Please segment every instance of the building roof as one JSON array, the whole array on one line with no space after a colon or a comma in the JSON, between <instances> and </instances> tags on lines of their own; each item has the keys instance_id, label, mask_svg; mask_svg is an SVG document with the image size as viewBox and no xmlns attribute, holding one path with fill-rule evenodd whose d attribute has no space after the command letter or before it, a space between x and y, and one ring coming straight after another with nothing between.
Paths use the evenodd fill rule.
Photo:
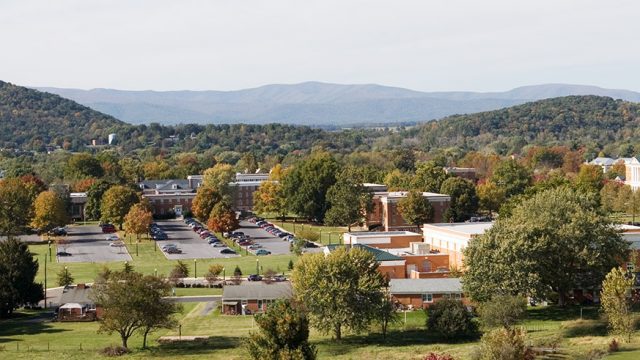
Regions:
<instances>
[{"instance_id":1,"label":"building roof","mask_svg":"<svg viewBox=\"0 0 640 360\"><path fill-rule=\"evenodd\" d=\"M275 282L268 284L261 282L251 282L240 285L226 286L224 288L222 297L223 301L238 300L274 300L278 299L291 298L293 294L292 288L290 282L286 281L287 282Z\"/></svg>"},{"instance_id":2,"label":"building roof","mask_svg":"<svg viewBox=\"0 0 640 360\"><path fill-rule=\"evenodd\" d=\"M161 192L164 191L173 191L180 190L195 191L201 181L197 181L194 183L194 187L191 187L189 180L185 179L171 179L167 180L145 180L139 183L140 188L144 190L153 190Z\"/></svg>"},{"instance_id":3,"label":"building roof","mask_svg":"<svg viewBox=\"0 0 640 360\"><path fill-rule=\"evenodd\" d=\"M460 233L466 235L482 235L485 231L489 229L493 226L494 222L471 222L469 223L444 223L424 224L423 228L426 230L431 227L435 227L451 231Z\"/></svg>"},{"instance_id":4,"label":"building roof","mask_svg":"<svg viewBox=\"0 0 640 360\"><path fill-rule=\"evenodd\" d=\"M80 305L92 304L94 303L90 296L92 291L92 289L88 286L82 286L72 285L64 288L63 292L60 298L60 304L75 303L82 304Z\"/></svg>"},{"instance_id":5,"label":"building roof","mask_svg":"<svg viewBox=\"0 0 640 360\"><path fill-rule=\"evenodd\" d=\"M374 255L376 261L380 262L385 261L403 261L403 258L386 251L376 248L362 244L355 244L350 247L362 249ZM344 245L331 244L333 245L327 245L326 248L328 249L329 253L339 247L343 247Z\"/></svg>"},{"instance_id":6,"label":"building roof","mask_svg":"<svg viewBox=\"0 0 640 360\"><path fill-rule=\"evenodd\" d=\"M390 290L391 294L411 294L434 293L462 293L462 286L459 278L435 278L431 279L390 279Z\"/></svg>"},{"instance_id":7,"label":"building roof","mask_svg":"<svg viewBox=\"0 0 640 360\"><path fill-rule=\"evenodd\" d=\"M363 231L361 232L349 232L344 234L346 235L360 237L374 237L397 236L421 236L421 234L409 231L388 231L384 232L378 231L380 232L372 231Z\"/></svg>"}]
</instances>

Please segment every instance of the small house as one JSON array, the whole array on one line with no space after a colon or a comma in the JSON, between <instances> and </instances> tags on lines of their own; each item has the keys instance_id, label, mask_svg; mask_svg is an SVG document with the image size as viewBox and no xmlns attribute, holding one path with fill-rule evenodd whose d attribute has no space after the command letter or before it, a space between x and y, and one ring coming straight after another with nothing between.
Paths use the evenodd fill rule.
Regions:
<instances>
[{"instance_id":1,"label":"small house","mask_svg":"<svg viewBox=\"0 0 640 360\"><path fill-rule=\"evenodd\" d=\"M102 311L99 309L91 298L92 288L85 284L69 285L65 287L60 298L60 305L57 311L57 319L60 321L93 321L98 319Z\"/></svg>"},{"instance_id":2,"label":"small house","mask_svg":"<svg viewBox=\"0 0 640 360\"><path fill-rule=\"evenodd\" d=\"M291 285L289 281L281 282L266 283L259 281L254 282L248 282L241 285L225 286L222 297L223 313L229 315L245 315L266 310L268 304L280 299L288 299L292 297L293 293Z\"/></svg>"},{"instance_id":3,"label":"small house","mask_svg":"<svg viewBox=\"0 0 640 360\"><path fill-rule=\"evenodd\" d=\"M425 278L423 279L391 279L389 290L396 303L402 307L409 309L414 309L427 308L432 304L442 299L448 298L452 299L461 300L464 304L468 303L468 299L464 297L461 282L459 278Z\"/></svg>"}]
</instances>

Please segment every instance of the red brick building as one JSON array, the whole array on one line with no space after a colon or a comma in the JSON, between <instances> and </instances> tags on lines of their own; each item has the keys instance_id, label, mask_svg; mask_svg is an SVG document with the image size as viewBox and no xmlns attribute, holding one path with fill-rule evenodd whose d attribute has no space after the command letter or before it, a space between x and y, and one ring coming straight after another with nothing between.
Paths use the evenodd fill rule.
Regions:
<instances>
[{"instance_id":1,"label":"red brick building","mask_svg":"<svg viewBox=\"0 0 640 360\"><path fill-rule=\"evenodd\" d=\"M400 230L419 231L420 229L413 225L407 224L398 210L397 205L399 201L407 196L407 192L400 191L398 192L375 192L373 196L373 205L372 210L366 214L366 224L369 229L380 227L387 231L396 231ZM431 222L437 223L444 221L444 214L450 205L450 196L442 194L424 192L423 196L427 198L435 211Z\"/></svg>"},{"instance_id":2,"label":"red brick building","mask_svg":"<svg viewBox=\"0 0 640 360\"><path fill-rule=\"evenodd\" d=\"M240 285L228 285L224 287L222 298L223 313L229 315L241 315L265 311L268 305L276 300L293 298L293 291L290 282L273 282L268 284L261 281L255 282L246 282Z\"/></svg>"},{"instance_id":3,"label":"red brick building","mask_svg":"<svg viewBox=\"0 0 640 360\"><path fill-rule=\"evenodd\" d=\"M427 308L437 301L448 298L460 300L465 304L469 304L469 300L464 296L461 283L459 278L438 278L436 279L392 279L390 282L390 292L396 303L407 309L418 309Z\"/></svg>"}]
</instances>

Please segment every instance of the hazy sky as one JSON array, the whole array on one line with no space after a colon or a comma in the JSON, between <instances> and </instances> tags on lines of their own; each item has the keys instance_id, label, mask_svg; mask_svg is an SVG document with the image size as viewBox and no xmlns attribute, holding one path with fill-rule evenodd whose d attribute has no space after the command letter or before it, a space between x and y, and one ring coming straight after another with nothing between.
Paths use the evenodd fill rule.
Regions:
<instances>
[{"instance_id":1,"label":"hazy sky","mask_svg":"<svg viewBox=\"0 0 640 360\"><path fill-rule=\"evenodd\" d=\"M312 80L341 83L376 83L422 90L462 90L495 91L525 85L556 82L584 84L640 90L640 1L564 0L497 1L421 0L414 1L296 0L281 1L217 0L190 1L180 0L54 0L0 0L0 79L21 85L66 87L171 90L237 89L273 83L294 83Z\"/></svg>"}]
</instances>

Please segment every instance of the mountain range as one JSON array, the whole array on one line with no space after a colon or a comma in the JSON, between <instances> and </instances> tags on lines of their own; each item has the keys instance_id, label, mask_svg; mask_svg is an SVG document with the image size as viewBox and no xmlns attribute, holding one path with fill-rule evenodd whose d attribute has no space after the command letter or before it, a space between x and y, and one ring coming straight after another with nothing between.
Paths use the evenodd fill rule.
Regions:
<instances>
[{"instance_id":1,"label":"mountain range","mask_svg":"<svg viewBox=\"0 0 640 360\"><path fill-rule=\"evenodd\" d=\"M236 123L258 124L275 123L333 127L422 122L456 114L466 114L503 108L543 99L574 95L598 95L640 103L640 93L626 90L607 89L593 86L562 84L550 84L526 86L502 92L425 92L373 84L357 85L347 85L316 82L306 82L298 84L276 84L235 91L133 91L106 89L93 89L89 90L41 87L36 89L59 95L124 121L134 124L158 123L167 125L193 123L205 124Z\"/></svg>"}]
</instances>

